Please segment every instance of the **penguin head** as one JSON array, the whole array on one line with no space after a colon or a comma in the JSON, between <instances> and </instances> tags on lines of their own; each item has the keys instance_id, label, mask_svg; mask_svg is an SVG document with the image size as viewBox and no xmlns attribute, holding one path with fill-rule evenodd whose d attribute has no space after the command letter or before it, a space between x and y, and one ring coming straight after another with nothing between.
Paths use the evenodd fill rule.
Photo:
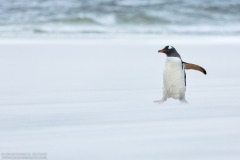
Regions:
<instances>
[{"instance_id":1,"label":"penguin head","mask_svg":"<svg viewBox=\"0 0 240 160\"><path fill-rule=\"evenodd\" d=\"M178 53L174 47L169 45L167 46L166 46L162 49L157 52L161 53L165 53L168 57L179 57L181 59L180 55Z\"/></svg>"},{"instance_id":2,"label":"penguin head","mask_svg":"<svg viewBox=\"0 0 240 160\"><path fill-rule=\"evenodd\" d=\"M159 52L164 53L168 55L169 53L174 52L176 51L174 47L169 45L170 46L165 46L163 49L158 51Z\"/></svg>"}]
</instances>

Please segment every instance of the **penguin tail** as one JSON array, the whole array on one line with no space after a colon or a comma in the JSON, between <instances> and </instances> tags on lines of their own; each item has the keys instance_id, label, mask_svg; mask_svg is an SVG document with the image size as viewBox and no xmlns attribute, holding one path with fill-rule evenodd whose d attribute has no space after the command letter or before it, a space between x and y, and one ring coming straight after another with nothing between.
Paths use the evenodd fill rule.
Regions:
<instances>
[{"instance_id":1,"label":"penguin tail","mask_svg":"<svg viewBox=\"0 0 240 160\"><path fill-rule=\"evenodd\" d=\"M206 70L202 67L198 65L185 62L183 62L184 66L184 68L188 70L189 69L191 69L199 71L206 75L207 74Z\"/></svg>"}]
</instances>

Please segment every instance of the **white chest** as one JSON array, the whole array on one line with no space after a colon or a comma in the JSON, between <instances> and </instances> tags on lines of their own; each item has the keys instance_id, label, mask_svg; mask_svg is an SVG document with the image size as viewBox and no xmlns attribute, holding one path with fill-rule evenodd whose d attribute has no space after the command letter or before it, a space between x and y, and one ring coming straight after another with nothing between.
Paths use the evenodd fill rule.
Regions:
<instances>
[{"instance_id":1,"label":"white chest","mask_svg":"<svg viewBox=\"0 0 240 160\"><path fill-rule=\"evenodd\" d=\"M167 57L165 64L164 73L166 76L170 78L171 77L175 78L181 75L182 73L183 75L183 69L182 62L179 58L175 57Z\"/></svg>"},{"instance_id":2,"label":"white chest","mask_svg":"<svg viewBox=\"0 0 240 160\"><path fill-rule=\"evenodd\" d=\"M164 89L164 93L166 97L170 97L178 99L180 97L184 94L185 94L185 76L184 69L182 63L182 62L179 58L175 57L167 57L165 64L165 66L163 76Z\"/></svg>"}]
</instances>

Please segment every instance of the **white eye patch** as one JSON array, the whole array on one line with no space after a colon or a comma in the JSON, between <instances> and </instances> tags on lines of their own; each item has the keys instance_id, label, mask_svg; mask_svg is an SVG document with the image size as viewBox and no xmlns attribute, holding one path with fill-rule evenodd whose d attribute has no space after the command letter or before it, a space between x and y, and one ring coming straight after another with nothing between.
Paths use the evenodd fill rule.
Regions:
<instances>
[{"instance_id":1,"label":"white eye patch","mask_svg":"<svg viewBox=\"0 0 240 160\"><path fill-rule=\"evenodd\" d=\"M168 49L172 49L172 46L168 46Z\"/></svg>"}]
</instances>

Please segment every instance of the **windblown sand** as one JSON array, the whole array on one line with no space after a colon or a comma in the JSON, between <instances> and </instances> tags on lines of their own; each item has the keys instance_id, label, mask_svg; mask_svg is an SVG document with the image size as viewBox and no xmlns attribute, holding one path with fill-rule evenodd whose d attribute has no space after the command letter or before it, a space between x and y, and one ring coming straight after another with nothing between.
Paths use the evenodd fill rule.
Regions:
<instances>
[{"instance_id":1,"label":"windblown sand","mask_svg":"<svg viewBox=\"0 0 240 160\"><path fill-rule=\"evenodd\" d=\"M115 39L47 40L0 40L0 153L33 152L47 153L47 159L54 160L164 160L240 160L240 47L240 41L236 38L210 38L204 37L189 38L147 39L139 39L119 40ZM187 71L187 87L186 98L190 104L182 105L178 101L171 99L161 105L152 102L162 97L162 73L166 56L156 52L167 45L174 46L186 62L198 64L206 69L208 74L206 75L196 71Z\"/></svg>"}]
</instances>

